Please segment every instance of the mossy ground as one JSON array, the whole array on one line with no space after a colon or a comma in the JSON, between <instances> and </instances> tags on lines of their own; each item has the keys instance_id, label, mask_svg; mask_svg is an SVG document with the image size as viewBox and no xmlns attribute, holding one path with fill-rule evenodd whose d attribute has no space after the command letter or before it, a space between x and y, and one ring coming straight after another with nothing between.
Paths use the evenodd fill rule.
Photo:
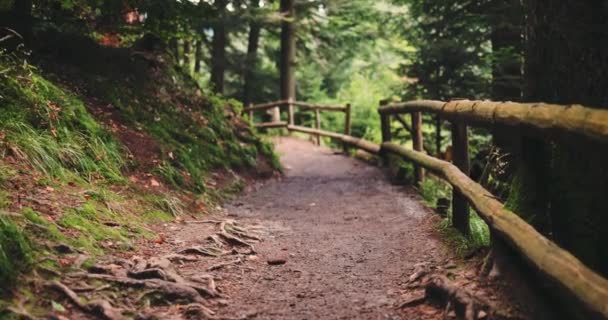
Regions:
<instances>
[{"instance_id":1,"label":"mossy ground","mask_svg":"<svg viewBox=\"0 0 608 320\"><path fill-rule=\"evenodd\" d=\"M256 137L245 121L239 119L241 104L205 93L177 67L164 64L161 53L153 57L133 58L130 50L104 48L87 39L78 39L57 50L74 50L63 59L34 54L36 66L23 62L27 57L19 53L0 52L0 103L3 110L0 114L0 284L0 318L6 316L1 311L4 306L11 304L10 299L27 295L30 271L42 268L58 270L70 267L70 262L63 261L53 249L55 244L65 244L89 256L88 265L98 256L113 252L133 250L139 241L150 241L155 235L147 225L168 222L178 216L202 214L215 201L223 201L229 194L241 191L245 183L238 173L256 175L260 161L265 161L271 170L278 169L278 160L270 145ZM127 147L122 134L125 130L143 136L159 150L151 158ZM69 61L69 65L47 64L48 60ZM56 34L46 40L52 41L63 35ZM74 52L80 52L80 58L71 58Z\"/></svg>"}]
</instances>

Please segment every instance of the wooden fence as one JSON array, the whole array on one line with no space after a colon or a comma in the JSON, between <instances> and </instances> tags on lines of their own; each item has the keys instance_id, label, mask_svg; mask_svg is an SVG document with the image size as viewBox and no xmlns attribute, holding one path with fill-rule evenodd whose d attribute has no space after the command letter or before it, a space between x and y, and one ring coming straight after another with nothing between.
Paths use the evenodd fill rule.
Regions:
<instances>
[{"instance_id":1,"label":"wooden fence","mask_svg":"<svg viewBox=\"0 0 608 320\"><path fill-rule=\"evenodd\" d=\"M536 270L569 298L579 302L585 313L577 318L608 319L608 280L599 275L585 265L573 255L546 238L515 213L508 210L488 191L469 177L468 140L468 125L472 124L490 127L501 125L539 132L566 133L580 135L603 142L608 142L608 111L588 108L577 105L565 106L540 103L528 104L504 102L457 100L448 102L422 100L395 104L381 104L379 111L381 116L382 136L383 141L381 145L350 136L348 127L343 134L297 126L293 122L293 110L289 101L284 101L249 107L245 111L265 110L278 105L289 104L289 124L283 124L288 130L329 137L340 140L345 145L351 145L377 155L394 154L414 163L416 167L415 179L418 183L424 179L424 169L433 171L452 185L454 189L453 206L453 225L464 234L469 232L468 204L472 206L491 229L493 233L519 254ZM434 113L451 122L452 130L453 164L425 154L422 138L422 112ZM402 114L410 114L412 122L408 128L412 133L414 149L408 149L391 142L391 121L394 119L407 126ZM347 112L347 125L350 126L350 107ZM269 124L258 124L263 128Z\"/></svg>"},{"instance_id":2,"label":"wooden fence","mask_svg":"<svg viewBox=\"0 0 608 320\"><path fill-rule=\"evenodd\" d=\"M273 102L247 106L243 111L249 114L249 118L253 126L257 128L286 128L290 131L295 131L302 132L316 136L317 145L321 145L321 136L328 136L329 132L321 130L321 111L340 112L345 114L345 124L344 135L350 136L351 132L351 107L349 103L344 106L311 104L303 102L287 100L280 100ZM279 107L277 108L287 108L288 112L288 122L281 121L277 122L253 123L255 111L263 111ZM314 111L315 129L295 125L294 112L295 107ZM347 147L347 143L343 143L345 151ZM335 136L332 138L341 139Z\"/></svg>"}]
</instances>

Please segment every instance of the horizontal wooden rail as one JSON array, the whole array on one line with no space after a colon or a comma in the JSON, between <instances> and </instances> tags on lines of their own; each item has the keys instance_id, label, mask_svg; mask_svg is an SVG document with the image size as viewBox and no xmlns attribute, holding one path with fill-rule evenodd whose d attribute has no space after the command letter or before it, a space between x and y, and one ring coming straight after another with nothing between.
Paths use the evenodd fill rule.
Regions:
<instances>
[{"instance_id":1,"label":"horizontal wooden rail","mask_svg":"<svg viewBox=\"0 0 608 320\"><path fill-rule=\"evenodd\" d=\"M243 112L255 111L259 111L271 109L277 107L281 107L288 104L290 102L287 100L280 100L278 101L270 102L261 104L253 105L249 107L243 108Z\"/></svg>"},{"instance_id":2,"label":"horizontal wooden rail","mask_svg":"<svg viewBox=\"0 0 608 320\"><path fill-rule=\"evenodd\" d=\"M380 152L380 146L371 142L358 138L343 134L320 130L310 128L301 126L289 125L287 130L322 136L328 137L342 141L343 143L351 145L371 153L376 154Z\"/></svg>"},{"instance_id":3,"label":"horizontal wooden rail","mask_svg":"<svg viewBox=\"0 0 608 320\"><path fill-rule=\"evenodd\" d=\"M347 112L347 106L327 105L313 104L304 102L294 101L290 102L289 100L279 100L277 101L271 102L249 106L244 108L243 112L255 111L259 111L271 109L277 107L282 107L286 105L292 104L294 106L300 107L305 109L316 110L330 111L343 112Z\"/></svg>"},{"instance_id":4,"label":"horizontal wooden rail","mask_svg":"<svg viewBox=\"0 0 608 320\"><path fill-rule=\"evenodd\" d=\"M281 122L274 122L258 123L254 124L254 127L257 128L283 128L288 126L288 123L284 121L279 121Z\"/></svg>"},{"instance_id":5,"label":"horizontal wooden rail","mask_svg":"<svg viewBox=\"0 0 608 320\"><path fill-rule=\"evenodd\" d=\"M306 109L317 110L329 111L346 112L348 107L344 106L324 105L317 104L313 104L302 102L295 101L292 105Z\"/></svg>"},{"instance_id":6,"label":"horizontal wooden rail","mask_svg":"<svg viewBox=\"0 0 608 320\"><path fill-rule=\"evenodd\" d=\"M523 103L484 101L456 100L447 102L428 100L420 100L388 105L380 108L379 112L386 115L419 111L437 113L449 119L466 122L472 122L491 126L497 124L512 126L523 126L538 129L551 129L580 134L597 140L608 141L608 110L590 108L579 105L560 105L541 103Z\"/></svg>"},{"instance_id":7,"label":"horizontal wooden rail","mask_svg":"<svg viewBox=\"0 0 608 320\"><path fill-rule=\"evenodd\" d=\"M413 162L437 173L443 177L469 201L482 218L496 234L508 243L536 268L581 302L596 315L608 318L608 281L584 265L581 261L546 238L516 214L508 210L489 192L462 172L453 164L427 155L423 153L404 148L396 144L388 142L381 145L382 152L389 152L403 157Z\"/></svg>"}]
</instances>

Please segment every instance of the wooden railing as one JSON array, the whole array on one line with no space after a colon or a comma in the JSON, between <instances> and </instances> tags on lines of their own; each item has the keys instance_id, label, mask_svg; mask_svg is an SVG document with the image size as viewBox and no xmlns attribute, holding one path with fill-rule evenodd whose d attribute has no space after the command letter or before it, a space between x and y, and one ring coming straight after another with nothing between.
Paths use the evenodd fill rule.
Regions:
<instances>
[{"instance_id":1,"label":"wooden railing","mask_svg":"<svg viewBox=\"0 0 608 320\"><path fill-rule=\"evenodd\" d=\"M608 319L608 280L597 274L574 256L542 235L518 215L507 209L488 191L469 177L468 141L467 126L472 124L491 127L497 125L530 129L534 132L553 132L577 134L608 143L608 111L588 108L579 105L563 106L540 103L530 104L503 102L459 100L448 102L422 100L395 104L381 104L379 111L381 116L382 136L383 141L381 145L350 136L350 107L346 112L348 121L345 134L324 131L318 126L314 129L293 124L293 104L304 107L316 105L283 101L249 107L244 110L250 112L288 105L289 109L289 123L281 123L280 127L317 136L324 136L339 140L345 145L350 145L371 153L385 156L392 153L414 163L416 167L415 179L417 183L424 179L424 169L432 171L453 185L453 225L462 232L469 233L468 204L472 206L491 229L493 234L519 254L544 277L552 282L566 296L579 302L585 313L577 318L590 319ZM422 138L422 111L438 114L452 123L453 164L425 154ZM408 149L391 142L391 121L395 119L404 125L408 124L401 114L410 114L412 121L408 127L413 137L413 149ZM263 123L257 127L271 127L272 123ZM342 109L335 106L325 110L337 111Z\"/></svg>"},{"instance_id":2,"label":"wooden railing","mask_svg":"<svg viewBox=\"0 0 608 320\"><path fill-rule=\"evenodd\" d=\"M379 110L381 117L383 142L381 146L381 154L395 154L414 163L417 167L416 181L420 182L424 177L420 172L422 168L430 170L447 180L454 188L452 203L452 225L465 234L469 232L469 203L489 226L493 233L517 252L540 273L568 296L580 302L586 314L577 316L583 319L608 319L608 281L586 266L570 253L561 248L538 232L518 215L508 209L493 195L479 184L469 178L468 125L472 124L489 127L500 125L522 129L527 129L531 133L547 134L547 132L581 135L600 141L608 141L608 111L588 108L577 105L565 106L540 103L527 104L507 102L457 100L449 102L431 101L413 101L395 104L381 104ZM421 112L429 112L437 114L451 122L452 128L452 144L453 164L430 156L424 153L421 130ZM411 127L414 150L408 149L391 142L391 120L401 114L410 114L412 119Z\"/></svg>"},{"instance_id":3,"label":"wooden railing","mask_svg":"<svg viewBox=\"0 0 608 320\"><path fill-rule=\"evenodd\" d=\"M345 114L345 124L344 135L350 136L351 132L351 107L349 103L344 106L312 104L303 102L287 100L280 100L273 102L248 106L242 111L249 114L249 118L253 126L257 128L286 128L291 131L298 131L316 136L317 145L320 145L322 136L330 137L335 139L342 140L342 135L338 136L330 132L321 130L321 111L342 112ZM272 109L277 107L283 109L286 107L288 111L288 122L281 121L277 122L254 123L254 112ZM302 109L314 110L315 129L295 125L294 114L294 107L298 107ZM347 143L343 143L345 151Z\"/></svg>"}]
</instances>

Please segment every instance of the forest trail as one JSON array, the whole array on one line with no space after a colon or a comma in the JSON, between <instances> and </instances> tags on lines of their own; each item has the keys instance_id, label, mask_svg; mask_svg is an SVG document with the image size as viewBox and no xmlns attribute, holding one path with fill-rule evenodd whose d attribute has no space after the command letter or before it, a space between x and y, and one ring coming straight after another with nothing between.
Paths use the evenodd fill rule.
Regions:
<instances>
[{"instance_id":1,"label":"forest trail","mask_svg":"<svg viewBox=\"0 0 608 320\"><path fill-rule=\"evenodd\" d=\"M429 210L423 207L414 191L390 185L379 168L313 145L306 141L282 137L276 145L286 171L284 179L274 182L242 198L236 203L227 207L227 211L241 220L266 226L272 230L268 239L256 247L260 257L258 264L262 266L231 288L228 294L239 303L230 305L225 312L237 316L241 313L257 313L262 319L387 319L397 315L394 305L399 302L403 284L418 263L440 263L448 258L442 246L433 234ZM270 258L284 258L288 261L282 266L271 266L265 261Z\"/></svg>"},{"instance_id":2,"label":"forest trail","mask_svg":"<svg viewBox=\"0 0 608 320\"><path fill-rule=\"evenodd\" d=\"M252 254L241 248L229 255L213 258L206 258L179 266L179 272L188 279L207 273L211 269L219 290L227 296L227 300L212 300L210 306L221 319L443 319L443 310L424 304L409 308L396 308L404 301L424 291L421 287L410 282L410 276L421 269L422 265L435 270L448 270L461 286L471 289L493 302L512 301L495 287L479 284L471 263L462 263L453 258L436 229L439 217L423 205L415 190L408 187L390 185L380 168L295 138L278 138L276 147L285 169L285 176L256 187L221 209L220 219L233 219L242 225L259 227L262 231L262 241L254 245L256 254ZM174 243L180 247L198 244L214 231L214 225L206 223L188 223L168 226L176 232L169 234L168 243Z\"/></svg>"},{"instance_id":3,"label":"forest trail","mask_svg":"<svg viewBox=\"0 0 608 320\"><path fill-rule=\"evenodd\" d=\"M215 313L217 319L444 319L444 310L424 303L400 309L402 303L424 295L423 278L421 271L448 275L455 285L481 297L510 316L500 319L546 319L531 315L527 303L522 304L521 290L513 290L502 281L492 282L478 278L476 274L480 256L467 262L455 257L437 229L440 217L423 205L415 190L409 187L391 185L380 168L299 139L283 137L276 140L276 148L285 169L285 176L252 187L243 195L231 201L204 220L185 221L159 226L167 239L161 244L150 243L137 253L146 259L186 252L183 248L204 248L218 232L236 226L247 235L240 238L248 241L260 237L252 247L233 241L231 249L218 256L207 256L203 252L201 257L176 264L177 272L186 279L213 279L209 284L222 295L204 303ZM183 319L175 314L184 311L184 306L170 304L147 310L159 318Z\"/></svg>"}]
</instances>

